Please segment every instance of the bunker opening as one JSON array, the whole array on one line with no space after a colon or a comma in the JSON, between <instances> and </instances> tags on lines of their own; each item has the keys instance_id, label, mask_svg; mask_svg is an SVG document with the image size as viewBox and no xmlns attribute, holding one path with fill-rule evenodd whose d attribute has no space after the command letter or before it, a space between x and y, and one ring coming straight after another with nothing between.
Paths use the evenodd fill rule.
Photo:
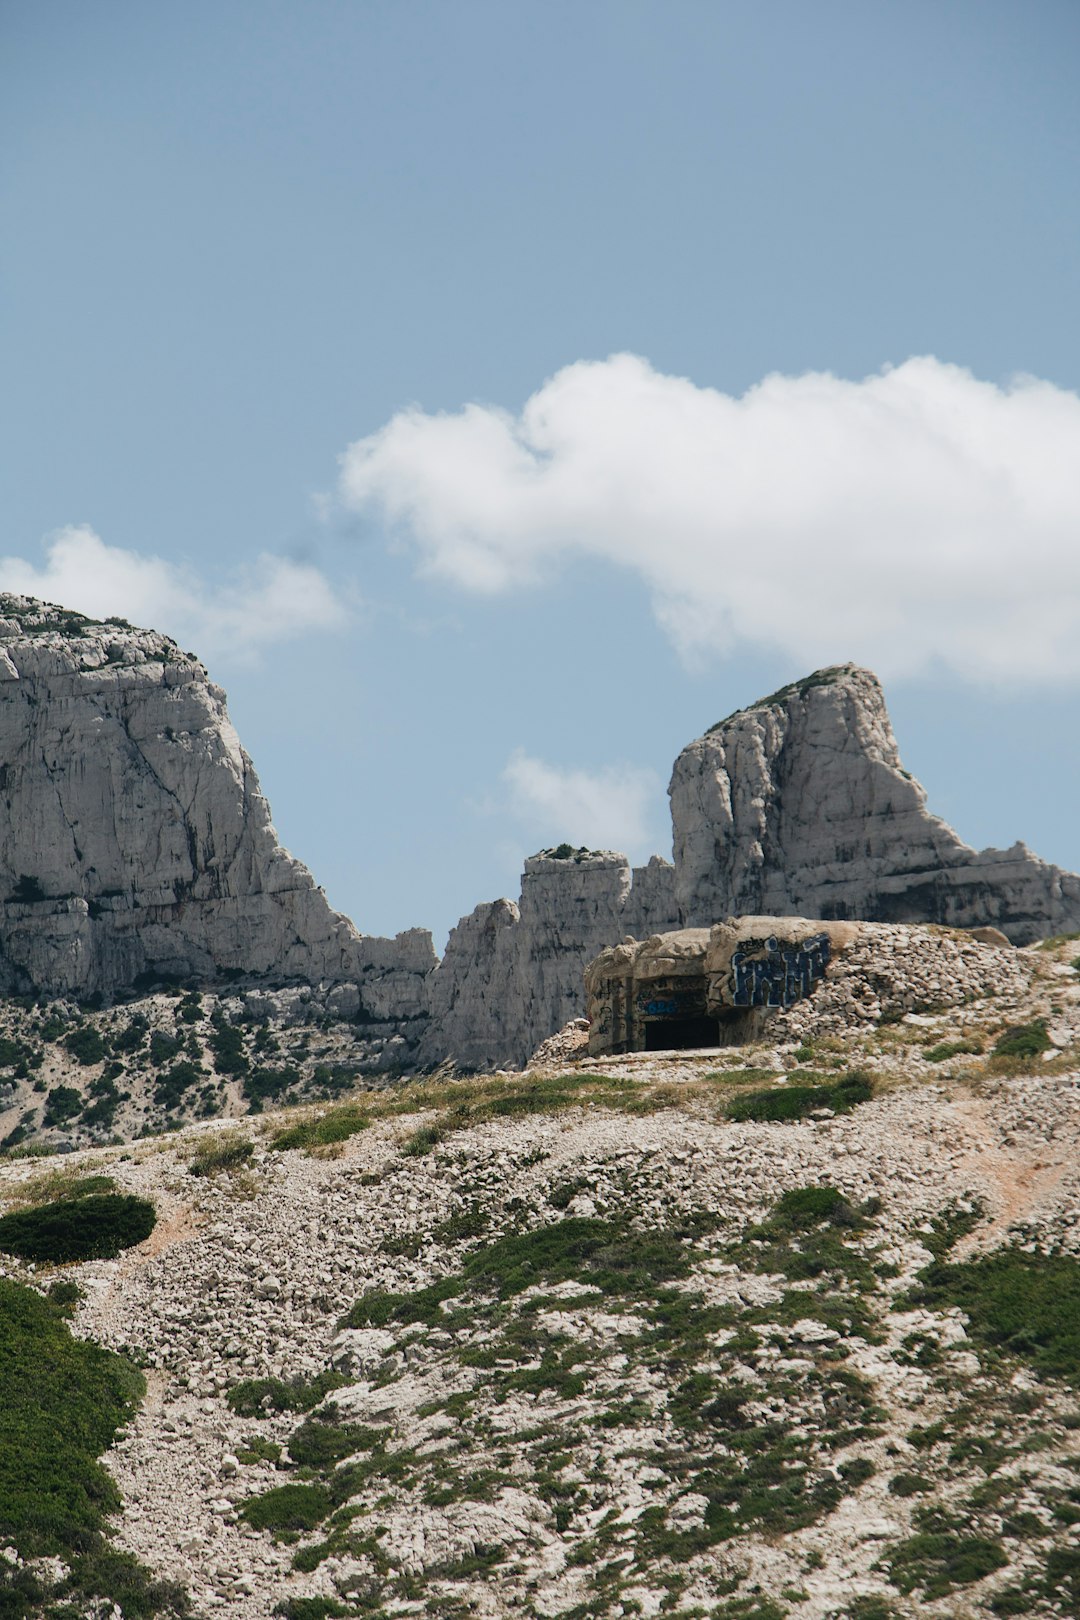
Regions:
<instances>
[{"instance_id":1,"label":"bunker opening","mask_svg":"<svg viewBox=\"0 0 1080 1620\"><path fill-rule=\"evenodd\" d=\"M726 1043L721 1041L720 1022L716 1017L701 1016L679 1017L644 1022L644 1047L645 1051L685 1050L699 1048L714 1048Z\"/></svg>"}]
</instances>

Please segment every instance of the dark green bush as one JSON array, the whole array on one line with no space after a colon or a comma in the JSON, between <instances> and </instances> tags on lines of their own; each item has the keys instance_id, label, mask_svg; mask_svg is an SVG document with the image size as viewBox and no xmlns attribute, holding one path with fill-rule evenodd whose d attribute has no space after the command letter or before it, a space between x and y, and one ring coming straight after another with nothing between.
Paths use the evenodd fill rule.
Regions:
<instances>
[{"instance_id":1,"label":"dark green bush","mask_svg":"<svg viewBox=\"0 0 1080 1620\"><path fill-rule=\"evenodd\" d=\"M186 1059L175 1064L159 1079L154 1091L154 1101L167 1109L175 1108L180 1104L186 1092L205 1078L208 1071Z\"/></svg>"},{"instance_id":2,"label":"dark green bush","mask_svg":"<svg viewBox=\"0 0 1080 1620\"><path fill-rule=\"evenodd\" d=\"M0 1401L0 1540L13 1544L24 1558L61 1557L71 1572L59 1585L46 1570L0 1564L0 1614L7 1620L37 1620L37 1616L88 1614L118 1603L126 1620L145 1620L164 1611L177 1616L189 1612L181 1590L170 1583L159 1583L129 1555L116 1550L105 1541L106 1517L119 1506L119 1495L98 1459L112 1442L118 1427L132 1415L145 1388L140 1373L122 1357L71 1335L61 1317L62 1304L7 1280L0 1280L0 1366L3 1370L3 1397Z\"/></svg>"},{"instance_id":3,"label":"dark green bush","mask_svg":"<svg viewBox=\"0 0 1080 1620\"><path fill-rule=\"evenodd\" d=\"M170 1035L160 1030L154 1030L150 1038L150 1061L157 1067L161 1067L179 1055L184 1045L183 1037L176 1035Z\"/></svg>"},{"instance_id":4,"label":"dark green bush","mask_svg":"<svg viewBox=\"0 0 1080 1620\"><path fill-rule=\"evenodd\" d=\"M307 1381L298 1379L288 1383L274 1378L243 1380L234 1385L227 1394L227 1405L240 1416L258 1416L266 1408L277 1411L310 1411L335 1389L349 1382L347 1377L339 1373L324 1372Z\"/></svg>"},{"instance_id":5,"label":"dark green bush","mask_svg":"<svg viewBox=\"0 0 1080 1620\"><path fill-rule=\"evenodd\" d=\"M43 1118L45 1126L61 1125L81 1112L83 1107L83 1097L77 1089L59 1084L49 1092Z\"/></svg>"},{"instance_id":6,"label":"dark green bush","mask_svg":"<svg viewBox=\"0 0 1080 1620\"><path fill-rule=\"evenodd\" d=\"M216 1068L221 1075L242 1076L248 1073L250 1066L245 1050L243 1035L239 1028L228 1023L218 1010L212 1016L212 1029L209 1040Z\"/></svg>"},{"instance_id":7,"label":"dark green bush","mask_svg":"<svg viewBox=\"0 0 1080 1620\"><path fill-rule=\"evenodd\" d=\"M35 1208L15 1212L0 1219L0 1250L37 1262L60 1263L109 1258L144 1240L154 1228L156 1217L152 1203L129 1195L102 1194L63 1199Z\"/></svg>"},{"instance_id":8,"label":"dark green bush","mask_svg":"<svg viewBox=\"0 0 1080 1620\"><path fill-rule=\"evenodd\" d=\"M837 1188L830 1186L811 1186L791 1190L781 1196L774 1208L770 1224L792 1230L806 1230L825 1223L846 1226L855 1224L857 1218L852 1207Z\"/></svg>"},{"instance_id":9,"label":"dark green bush","mask_svg":"<svg viewBox=\"0 0 1080 1620\"><path fill-rule=\"evenodd\" d=\"M1052 1046L1047 1031L1046 1020L1039 1019L1025 1025L1015 1026L1005 1031L997 1040L992 1050L993 1057L1010 1058L1030 1058L1037 1057Z\"/></svg>"},{"instance_id":10,"label":"dark green bush","mask_svg":"<svg viewBox=\"0 0 1080 1620\"><path fill-rule=\"evenodd\" d=\"M243 1076L243 1093L251 1104L260 1106L265 1102L279 1099L284 1093L301 1082L300 1070L290 1065L276 1069L258 1065Z\"/></svg>"},{"instance_id":11,"label":"dark green bush","mask_svg":"<svg viewBox=\"0 0 1080 1620\"><path fill-rule=\"evenodd\" d=\"M88 1025L75 1028L64 1037L63 1044L82 1066L89 1066L103 1060L108 1052L108 1047L100 1032L94 1027Z\"/></svg>"},{"instance_id":12,"label":"dark green bush","mask_svg":"<svg viewBox=\"0 0 1080 1620\"><path fill-rule=\"evenodd\" d=\"M321 1484L288 1484L273 1488L259 1496L249 1499L239 1510L240 1516L255 1528L285 1531L313 1530L331 1510L333 1505L328 1491Z\"/></svg>"},{"instance_id":13,"label":"dark green bush","mask_svg":"<svg viewBox=\"0 0 1080 1620\"><path fill-rule=\"evenodd\" d=\"M145 1044L149 1027L148 1019L143 1014L135 1014L123 1029L112 1035L112 1048L115 1053L129 1054L137 1051Z\"/></svg>"}]
</instances>

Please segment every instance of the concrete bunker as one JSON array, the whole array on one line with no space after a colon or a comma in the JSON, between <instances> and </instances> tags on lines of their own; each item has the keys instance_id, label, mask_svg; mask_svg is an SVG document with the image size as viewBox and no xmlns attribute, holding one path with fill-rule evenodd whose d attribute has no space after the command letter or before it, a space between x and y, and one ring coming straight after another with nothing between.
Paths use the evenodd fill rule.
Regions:
<instances>
[{"instance_id":1,"label":"concrete bunker","mask_svg":"<svg viewBox=\"0 0 1080 1620\"><path fill-rule=\"evenodd\" d=\"M744 1044L759 1038L772 1012L790 1007L810 994L823 977L835 950L843 947L850 929L800 918L743 917L705 928L687 929L656 935L645 941L628 940L601 953L586 969L585 981L590 1028L589 1051L596 1056L641 1051L698 1049Z\"/></svg>"}]
</instances>

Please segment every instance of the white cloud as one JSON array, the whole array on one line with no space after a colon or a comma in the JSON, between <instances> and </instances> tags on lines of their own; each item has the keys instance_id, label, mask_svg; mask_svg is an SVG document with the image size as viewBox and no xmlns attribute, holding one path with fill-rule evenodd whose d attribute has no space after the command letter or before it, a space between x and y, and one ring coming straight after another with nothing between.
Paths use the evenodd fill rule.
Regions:
<instances>
[{"instance_id":1,"label":"white cloud","mask_svg":"<svg viewBox=\"0 0 1080 1620\"><path fill-rule=\"evenodd\" d=\"M594 770L563 768L546 762L517 749L511 757L501 776L508 790L509 810L538 846L550 847L562 842L620 851L639 861L653 852L659 840L653 829L661 806L666 810L662 781L654 770L626 765L605 766Z\"/></svg>"},{"instance_id":2,"label":"white cloud","mask_svg":"<svg viewBox=\"0 0 1080 1620\"><path fill-rule=\"evenodd\" d=\"M929 356L854 382L826 374L771 375L738 399L653 370L643 359L627 354L567 366L530 397L519 416L474 403L453 414L400 413L343 455L339 497L354 510L380 513L419 549L425 570L473 591L493 593L527 585L580 552L635 570L649 586L658 619L685 657L752 646L787 653L800 669L853 658L894 677L944 665L978 680L1072 680L1080 678L1080 396L1046 382L1021 377L1002 388Z\"/></svg>"},{"instance_id":3,"label":"white cloud","mask_svg":"<svg viewBox=\"0 0 1080 1620\"><path fill-rule=\"evenodd\" d=\"M18 557L0 558L0 590L34 596L101 618L118 615L140 626L162 631L202 656L224 661L249 659L263 647L318 629L337 629L347 623L348 613L328 581L315 567L265 553L219 582L211 582L164 559L107 545L90 527L72 525L48 539L42 566Z\"/></svg>"}]
</instances>

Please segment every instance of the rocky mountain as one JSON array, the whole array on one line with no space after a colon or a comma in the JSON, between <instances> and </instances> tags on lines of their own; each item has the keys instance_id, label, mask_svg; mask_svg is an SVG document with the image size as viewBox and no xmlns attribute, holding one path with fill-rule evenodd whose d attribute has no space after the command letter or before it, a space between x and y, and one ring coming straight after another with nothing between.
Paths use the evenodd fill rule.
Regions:
<instances>
[{"instance_id":1,"label":"rocky mountain","mask_svg":"<svg viewBox=\"0 0 1080 1620\"><path fill-rule=\"evenodd\" d=\"M212 1121L59 1159L0 1158L0 1606L13 1620L236 1616L236 1620L426 1617L436 1620L622 1620L627 1615L716 1620L1054 1620L1079 1612L1080 984L1076 941L1017 951L930 929L877 924L864 931L791 1023L749 1048L583 1060L522 1075L418 1081L228 1124ZM86 1251L109 1217L107 1252Z\"/></svg>"},{"instance_id":2,"label":"rocky mountain","mask_svg":"<svg viewBox=\"0 0 1080 1620\"><path fill-rule=\"evenodd\" d=\"M704 925L731 914L758 913L879 921L934 922L955 926L996 926L1018 945L1054 933L1080 929L1080 877L1043 862L1019 842L1007 850L973 850L926 808L926 792L902 766L879 682L870 671L847 665L817 672L719 723L683 750L676 761L670 785L678 909L684 923Z\"/></svg>"},{"instance_id":3,"label":"rocky mountain","mask_svg":"<svg viewBox=\"0 0 1080 1620\"><path fill-rule=\"evenodd\" d=\"M582 973L588 960L613 942L749 913L996 926L1016 943L1080 927L1080 879L1040 861L1023 847L975 852L925 809L925 793L902 767L877 679L852 665L821 671L715 726L679 754L670 786L675 866L657 857L633 871L623 855L561 846L527 860L519 899L488 902L460 921L439 964L428 932L412 928L390 940L365 936L329 905L306 868L279 845L255 772L202 665L163 636L115 621L101 623L27 598L4 596L0 606L0 992L105 1001L173 983L238 994L308 986L303 1019L350 1025L335 1062L399 1072L444 1061L481 1069L522 1064L541 1041L583 1010Z\"/></svg>"},{"instance_id":4,"label":"rocky mountain","mask_svg":"<svg viewBox=\"0 0 1080 1620\"><path fill-rule=\"evenodd\" d=\"M623 854L560 847L526 859L519 903L503 899L479 906L452 930L444 957L431 979L431 1021L421 1049L421 1058L433 1063L450 1054L459 1065L479 1068L522 1065L540 1042L582 1009L584 964L608 944L629 934L646 936L678 925L672 865L655 856L646 867L633 869Z\"/></svg>"},{"instance_id":5,"label":"rocky mountain","mask_svg":"<svg viewBox=\"0 0 1080 1620\"><path fill-rule=\"evenodd\" d=\"M353 983L370 1020L398 1025L426 1013L426 978L436 963L429 933L414 929L391 940L363 936L330 906L305 867L280 846L257 777L228 717L224 696L200 663L163 636L113 621L103 623L23 597L0 597L0 990L91 997L169 980L211 983L235 979Z\"/></svg>"}]
</instances>

